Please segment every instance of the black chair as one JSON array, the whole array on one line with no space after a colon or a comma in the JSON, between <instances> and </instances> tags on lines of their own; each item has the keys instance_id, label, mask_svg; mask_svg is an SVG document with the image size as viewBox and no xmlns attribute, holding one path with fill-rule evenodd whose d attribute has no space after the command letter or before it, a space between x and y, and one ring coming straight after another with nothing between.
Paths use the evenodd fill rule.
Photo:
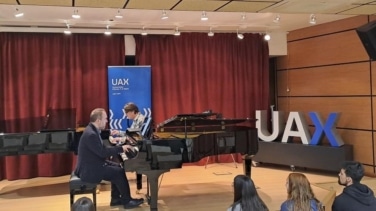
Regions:
<instances>
[{"instance_id":1,"label":"black chair","mask_svg":"<svg viewBox=\"0 0 376 211\"><path fill-rule=\"evenodd\" d=\"M50 141L47 145L47 150L46 148L45 152L65 152L70 151L70 145L72 141L72 132L68 131L65 131L61 132L52 132L50 135Z\"/></svg>"},{"instance_id":2,"label":"black chair","mask_svg":"<svg viewBox=\"0 0 376 211\"><path fill-rule=\"evenodd\" d=\"M70 206L71 208L74 202L74 196L80 194L86 194L91 193L93 196L93 203L96 211L96 190L97 184L90 183L84 182L74 173L74 170L71 174L70 181L69 180L70 194Z\"/></svg>"},{"instance_id":3,"label":"black chair","mask_svg":"<svg viewBox=\"0 0 376 211\"><path fill-rule=\"evenodd\" d=\"M30 134L28 137L27 145L23 147L25 149L18 154L36 154L43 153L47 146L50 140L50 134L48 133L36 133L34 134Z\"/></svg>"},{"instance_id":4,"label":"black chair","mask_svg":"<svg viewBox=\"0 0 376 211\"><path fill-rule=\"evenodd\" d=\"M2 142L0 150L0 156L16 155L20 152L24 150L23 149L27 142L27 139L28 135L6 135L2 137Z\"/></svg>"}]
</instances>

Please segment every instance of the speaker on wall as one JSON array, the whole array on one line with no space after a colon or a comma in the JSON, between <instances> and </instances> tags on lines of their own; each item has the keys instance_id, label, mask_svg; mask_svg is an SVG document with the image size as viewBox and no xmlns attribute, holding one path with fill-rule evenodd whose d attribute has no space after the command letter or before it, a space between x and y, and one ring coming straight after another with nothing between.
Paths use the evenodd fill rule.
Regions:
<instances>
[{"instance_id":1,"label":"speaker on wall","mask_svg":"<svg viewBox=\"0 0 376 211\"><path fill-rule=\"evenodd\" d=\"M359 37L363 44L363 45L367 52L369 56L372 60L376 60L376 20L357 28L356 31Z\"/></svg>"}]
</instances>

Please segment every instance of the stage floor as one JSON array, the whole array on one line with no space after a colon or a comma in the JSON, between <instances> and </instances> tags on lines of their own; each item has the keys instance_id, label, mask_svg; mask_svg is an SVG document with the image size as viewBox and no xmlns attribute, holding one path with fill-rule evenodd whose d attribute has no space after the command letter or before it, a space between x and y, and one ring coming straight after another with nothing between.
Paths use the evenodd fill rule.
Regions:
<instances>
[{"instance_id":1,"label":"stage floor","mask_svg":"<svg viewBox=\"0 0 376 211\"><path fill-rule=\"evenodd\" d=\"M226 210L233 200L232 181L235 176L242 173L243 169L240 163L236 169L233 163L218 163L208 165L205 170L205 166L185 166L181 169L176 169L164 174L161 181L159 192L158 210L165 211L189 211ZM0 210L18 210L39 211L62 210L70 210L69 201L69 187L68 185L69 175L64 176L49 178L36 178L24 180L9 181L5 180L0 181ZM286 198L286 193L285 184L286 178L291 171L288 167L275 166L271 165L262 165L257 167L252 167L252 174L251 176L258 188L258 192L267 205L270 211L274 211L279 210L281 204ZM318 199L325 200L330 192L337 191L337 194L341 192L343 187L337 184L337 173L318 172L299 169L295 171L305 173L312 185L314 191ZM103 183L100 187L100 192L97 196L97 211L114 210L126 210L121 207L109 207L110 195L110 185ZM130 182L132 197L142 197L146 192L146 178L143 177L144 186L140 194L136 194L135 173L126 173ZM376 189L376 179L366 178L367 183L371 185L374 190ZM132 210L139 211L145 211L150 210L146 203L140 207ZM84 196L92 197L90 195L78 195L75 199ZM331 210L328 206L325 211Z\"/></svg>"}]
</instances>

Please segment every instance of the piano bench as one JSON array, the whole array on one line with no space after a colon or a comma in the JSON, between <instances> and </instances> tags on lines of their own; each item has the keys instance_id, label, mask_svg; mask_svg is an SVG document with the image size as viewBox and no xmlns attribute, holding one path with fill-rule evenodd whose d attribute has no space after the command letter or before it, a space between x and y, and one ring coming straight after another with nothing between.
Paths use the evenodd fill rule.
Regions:
<instances>
[{"instance_id":1,"label":"piano bench","mask_svg":"<svg viewBox=\"0 0 376 211\"><path fill-rule=\"evenodd\" d=\"M71 174L70 181L69 179L70 197L70 206L71 208L74 202L74 196L80 194L85 194L92 193L93 197L93 203L96 211L96 190L97 184L90 183L84 182L74 173L74 170Z\"/></svg>"}]
</instances>

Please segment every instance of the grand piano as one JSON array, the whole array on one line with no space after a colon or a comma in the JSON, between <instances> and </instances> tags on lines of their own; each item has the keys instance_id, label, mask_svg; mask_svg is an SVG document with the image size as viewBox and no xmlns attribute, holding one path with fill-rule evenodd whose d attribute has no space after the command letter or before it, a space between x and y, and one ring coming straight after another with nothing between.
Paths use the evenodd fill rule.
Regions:
<instances>
[{"instance_id":1,"label":"grand piano","mask_svg":"<svg viewBox=\"0 0 376 211\"><path fill-rule=\"evenodd\" d=\"M123 166L126 172L135 172L138 174L143 174L147 176L147 192L146 196L151 210L158 210L157 204L158 196L158 180L160 175L176 168L181 168L183 163L196 162L208 156L224 154L241 153L243 156L243 164L244 174L250 176L252 156L256 154L258 150L258 141L257 130L250 126L256 119L226 119L221 117L221 114L209 112L204 113L184 114L179 114L157 125L153 134L153 138L147 138L138 142L140 150L140 152L137 158L125 161Z\"/></svg>"}]
</instances>

